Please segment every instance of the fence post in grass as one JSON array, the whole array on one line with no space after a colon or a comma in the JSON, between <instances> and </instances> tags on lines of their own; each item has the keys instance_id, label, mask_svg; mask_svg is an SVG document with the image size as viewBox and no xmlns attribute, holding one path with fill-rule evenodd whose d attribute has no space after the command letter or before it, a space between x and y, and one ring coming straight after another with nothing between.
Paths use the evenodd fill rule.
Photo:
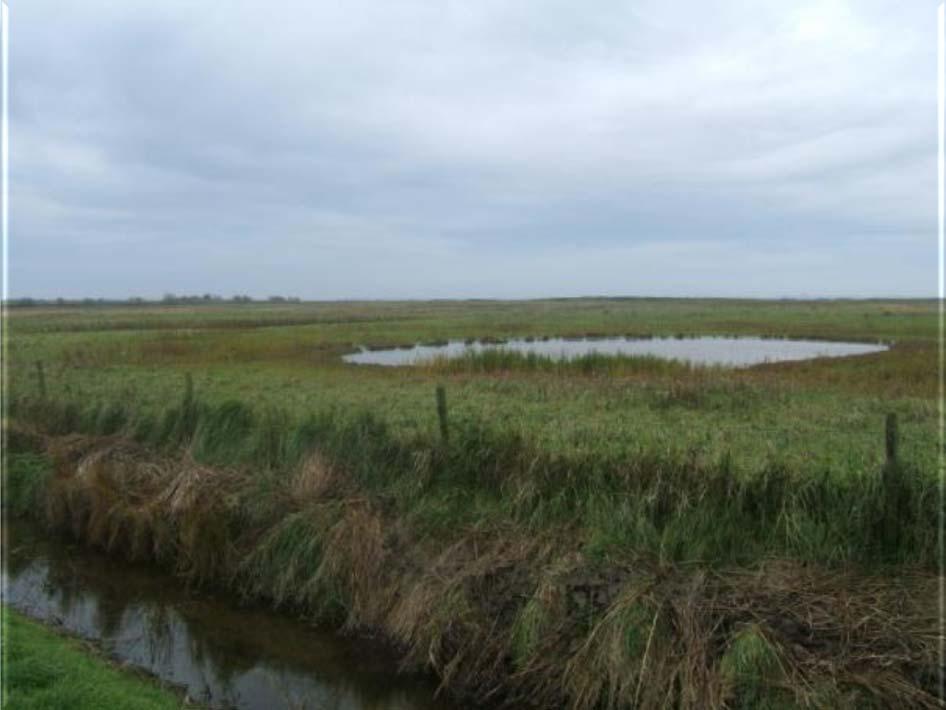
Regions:
<instances>
[{"instance_id":1,"label":"fence post in grass","mask_svg":"<svg viewBox=\"0 0 946 710\"><path fill-rule=\"evenodd\" d=\"M37 360L35 364L37 376L37 382L39 395L41 399L46 399L47 393L43 361Z\"/></svg>"},{"instance_id":2,"label":"fence post in grass","mask_svg":"<svg viewBox=\"0 0 946 710\"><path fill-rule=\"evenodd\" d=\"M436 394L437 412L439 421L440 431L443 442L448 441L448 431L447 408L445 388L442 384L436 387Z\"/></svg>"},{"instance_id":3,"label":"fence post in grass","mask_svg":"<svg viewBox=\"0 0 946 710\"><path fill-rule=\"evenodd\" d=\"M886 453L887 464L892 464L896 462L897 458L899 443L899 435L897 415L891 412L887 414L886 419L885 433Z\"/></svg>"},{"instance_id":4,"label":"fence post in grass","mask_svg":"<svg viewBox=\"0 0 946 710\"><path fill-rule=\"evenodd\" d=\"M179 434L178 435L181 440L193 438L196 426L196 410L194 392L193 378L191 372L186 372L184 379L184 391L181 406L180 417L178 427Z\"/></svg>"},{"instance_id":5,"label":"fence post in grass","mask_svg":"<svg viewBox=\"0 0 946 710\"><path fill-rule=\"evenodd\" d=\"M193 404L193 380L191 372L185 372L184 392L182 404L183 411L190 411Z\"/></svg>"},{"instance_id":6,"label":"fence post in grass","mask_svg":"<svg viewBox=\"0 0 946 710\"><path fill-rule=\"evenodd\" d=\"M902 485L900 470L898 464L899 432L897 415L892 412L887 414L885 424L885 437L886 463L883 470L884 484L884 510L885 526L884 537L887 544L895 550L899 548L900 541Z\"/></svg>"}]
</instances>

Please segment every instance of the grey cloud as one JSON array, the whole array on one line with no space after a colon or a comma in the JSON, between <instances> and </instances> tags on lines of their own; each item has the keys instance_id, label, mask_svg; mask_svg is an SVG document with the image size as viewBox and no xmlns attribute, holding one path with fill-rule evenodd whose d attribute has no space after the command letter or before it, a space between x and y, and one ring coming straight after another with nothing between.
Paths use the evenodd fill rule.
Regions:
<instances>
[{"instance_id":1,"label":"grey cloud","mask_svg":"<svg viewBox=\"0 0 946 710\"><path fill-rule=\"evenodd\" d=\"M884 2L745 3L722 0L685 6L670 3L460 2L115 3L93 0L79 5L34 0L11 7L11 291L15 296L159 295L165 291L288 292L308 298L575 295L581 293L711 295L931 295L935 284L935 8Z\"/></svg>"}]
</instances>

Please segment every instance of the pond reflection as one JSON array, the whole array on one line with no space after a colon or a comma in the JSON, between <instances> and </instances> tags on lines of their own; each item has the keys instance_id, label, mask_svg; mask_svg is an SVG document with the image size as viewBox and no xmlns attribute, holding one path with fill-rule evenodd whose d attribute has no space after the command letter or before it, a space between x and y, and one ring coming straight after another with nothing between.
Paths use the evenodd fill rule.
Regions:
<instances>
[{"instance_id":1,"label":"pond reflection","mask_svg":"<svg viewBox=\"0 0 946 710\"><path fill-rule=\"evenodd\" d=\"M419 364L439 357L456 358L467 354L499 349L507 351L544 356L559 360L567 360L591 354L614 356L653 356L696 364L744 367L770 362L793 361L825 357L839 357L887 351L887 346L879 344L749 337L708 337L649 338L583 338L515 339L499 343L454 341L439 344L383 349L366 349L344 356L345 361L354 364L370 364L388 366L403 366Z\"/></svg>"}]
</instances>

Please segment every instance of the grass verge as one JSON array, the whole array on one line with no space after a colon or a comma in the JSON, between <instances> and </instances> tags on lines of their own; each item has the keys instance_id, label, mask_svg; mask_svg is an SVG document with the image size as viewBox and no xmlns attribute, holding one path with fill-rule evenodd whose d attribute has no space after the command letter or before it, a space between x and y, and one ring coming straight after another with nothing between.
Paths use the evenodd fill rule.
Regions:
<instances>
[{"instance_id":1,"label":"grass verge","mask_svg":"<svg viewBox=\"0 0 946 710\"><path fill-rule=\"evenodd\" d=\"M125 710L171 710L186 706L180 696L142 673L119 668L105 659L88 644L61 634L3 605L2 609L4 661L3 676L3 706L20 710L49 710L63 708L74 710L101 710L105 708L121 708Z\"/></svg>"}]
</instances>

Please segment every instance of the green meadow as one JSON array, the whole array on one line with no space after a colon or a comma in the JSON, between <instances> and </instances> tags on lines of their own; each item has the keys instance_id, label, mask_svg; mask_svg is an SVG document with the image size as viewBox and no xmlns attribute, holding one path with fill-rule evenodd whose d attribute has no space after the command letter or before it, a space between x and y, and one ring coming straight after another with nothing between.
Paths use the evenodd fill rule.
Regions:
<instances>
[{"instance_id":1,"label":"green meadow","mask_svg":"<svg viewBox=\"0 0 946 710\"><path fill-rule=\"evenodd\" d=\"M531 699L550 707L881 707L900 704L936 708L935 578L938 555L937 311L934 301L765 301L642 299L570 299L520 302L467 301L14 308L7 318L9 465L5 493L8 507L122 556L155 560L177 574L349 628L375 629L404 648L404 664L435 670L448 688L467 698ZM749 368L701 367L649 357L585 357L570 363L500 352L395 368L345 364L341 356L356 350L471 339L607 336L751 335L886 343L889 351L855 357L760 365ZM446 418L438 419L435 388L446 394ZM890 419L896 420L896 442L887 444Z\"/></svg>"},{"instance_id":2,"label":"green meadow","mask_svg":"<svg viewBox=\"0 0 946 710\"><path fill-rule=\"evenodd\" d=\"M9 316L12 393L36 394L35 361L43 361L50 398L88 402L119 400L151 411L181 392L184 372L192 373L199 395L209 403L234 399L303 416L332 408L368 411L407 436L436 429L433 389L438 382L447 386L451 416L480 419L529 435L551 451L589 446L630 447L649 445L731 451L735 458L755 463L776 453L821 467L878 463L883 455L883 419L888 410L902 413L905 454L931 467L935 453L936 317L934 302L758 302L591 299L513 303L464 302L261 305L156 308L16 309ZM408 369L345 365L339 356L358 348L441 342L448 339L600 335L672 335L735 334L893 342L892 351L878 355L757 367L746 371L713 371L632 360L612 369L606 361L585 371L534 372L509 364L484 373L451 366Z\"/></svg>"}]
</instances>

